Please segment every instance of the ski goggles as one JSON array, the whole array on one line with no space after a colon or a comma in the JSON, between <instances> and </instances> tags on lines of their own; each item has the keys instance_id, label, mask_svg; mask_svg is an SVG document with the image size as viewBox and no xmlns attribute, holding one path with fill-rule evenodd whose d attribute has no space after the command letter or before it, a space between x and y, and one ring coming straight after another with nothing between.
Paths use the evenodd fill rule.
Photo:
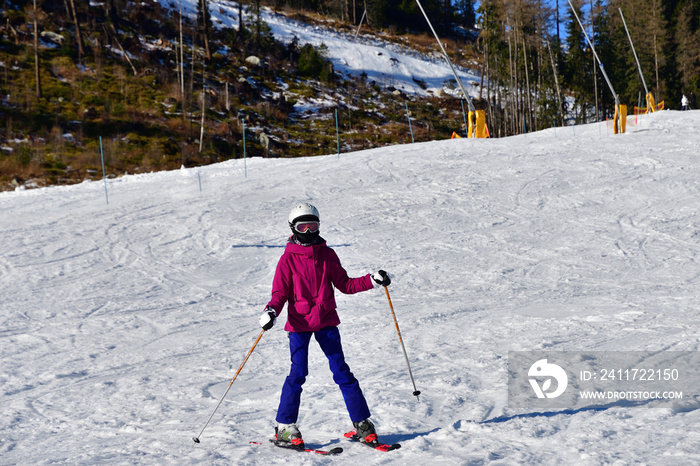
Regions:
<instances>
[{"instance_id":1,"label":"ski goggles","mask_svg":"<svg viewBox=\"0 0 700 466\"><path fill-rule=\"evenodd\" d=\"M314 233L319 230L320 222L300 222L294 225L294 230L300 233L305 233L309 232Z\"/></svg>"}]
</instances>

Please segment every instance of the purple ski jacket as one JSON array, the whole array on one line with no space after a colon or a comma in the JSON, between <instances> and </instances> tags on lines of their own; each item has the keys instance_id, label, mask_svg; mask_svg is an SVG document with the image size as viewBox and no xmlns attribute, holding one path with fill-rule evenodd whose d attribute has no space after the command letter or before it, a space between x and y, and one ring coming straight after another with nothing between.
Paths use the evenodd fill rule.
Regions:
<instances>
[{"instance_id":1,"label":"purple ski jacket","mask_svg":"<svg viewBox=\"0 0 700 466\"><path fill-rule=\"evenodd\" d=\"M323 243L305 246L291 242L287 243L285 250L277 265L272 288L272 297L268 304L279 316L286 302L288 306L288 319L284 329L291 332L317 331L325 327L340 325L340 320L336 310L336 304L334 296L334 287L345 294L352 294L374 288L370 274L357 278L350 278L340 262L334 250Z\"/></svg>"}]
</instances>

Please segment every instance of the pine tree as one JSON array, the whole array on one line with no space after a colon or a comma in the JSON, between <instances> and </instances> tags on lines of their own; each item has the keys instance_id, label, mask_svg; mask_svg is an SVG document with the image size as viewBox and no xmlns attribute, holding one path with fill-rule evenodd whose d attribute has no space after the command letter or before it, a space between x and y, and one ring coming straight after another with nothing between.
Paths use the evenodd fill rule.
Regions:
<instances>
[{"instance_id":1,"label":"pine tree","mask_svg":"<svg viewBox=\"0 0 700 466\"><path fill-rule=\"evenodd\" d=\"M499 0L482 0L477 11L479 18L478 24L481 31L479 41L483 56L483 67L485 79L486 93L485 97L486 103L487 124L494 136L506 135L505 120L502 110L503 106L502 91L506 83L503 77L507 75L505 65L508 61L502 57L507 56L507 48L504 37L505 33L505 28L503 24L503 13Z\"/></svg>"},{"instance_id":2,"label":"pine tree","mask_svg":"<svg viewBox=\"0 0 700 466\"><path fill-rule=\"evenodd\" d=\"M620 69L618 55L620 46L614 46L612 39L610 24L610 16L609 9L605 8L601 0L597 0L594 6L596 13L593 21L594 39L596 51L615 90L618 94L619 80L615 70ZM615 101L602 72L595 73L595 84L598 90L599 106L600 115L598 119L612 119L614 115ZM598 62L594 66L599 67Z\"/></svg>"},{"instance_id":3,"label":"pine tree","mask_svg":"<svg viewBox=\"0 0 700 466\"><path fill-rule=\"evenodd\" d=\"M456 9L459 20L459 24L462 26L470 29L474 27L475 23L475 15L474 0L456 0Z\"/></svg>"},{"instance_id":4,"label":"pine tree","mask_svg":"<svg viewBox=\"0 0 700 466\"><path fill-rule=\"evenodd\" d=\"M700 80L700 1L684 0L679 6L678 10L675 37L678 48L676 58L681 93L688 95L691 90L697 90Z\"/></svg>"},{"instance_id":5,"label":"pine tree","mask_svg":"<svg viewBox=\"0 0 700 466\"><path fill-rule=\"evenodd\" d=\"M567 52L565 56L564 79L567 87L573 93L575 100L574 107L578 106L577 122L587 122L586 114L588 105L592 100L591 56L589 48L584 34L573 11L569 9L567 17L566 30L567 34L566 43ZM582 8L582 0L572 2L578 16L583 23Z\"/></svg>"},{"instance_id":6,"label":"pine tree","mask_svg":"<svg viewBox=\"0 0 700 466\"><path fill-rule=\"evenodd\" d=\"M663 23L660 13L660 0L638 0L634 2L622 0L615 0L609 4L606 13L607 26L602 24L601 28L606 28L610 48L614 49L610 52L615 68L611 70L614 77L615 86L622 103L636 105L645 92L639 73L640 66L644 77L644 81L650 91L657 86L654 74L659 62L657 52L659 45L663 39L663 34L660 28ZM625 30L620 11L622 9L629 34L629 39ZM635 51L639 62L639 67L634 55ZM630 37L634 46L634 52L630 43Z\"/></svg>"}]
</instances>

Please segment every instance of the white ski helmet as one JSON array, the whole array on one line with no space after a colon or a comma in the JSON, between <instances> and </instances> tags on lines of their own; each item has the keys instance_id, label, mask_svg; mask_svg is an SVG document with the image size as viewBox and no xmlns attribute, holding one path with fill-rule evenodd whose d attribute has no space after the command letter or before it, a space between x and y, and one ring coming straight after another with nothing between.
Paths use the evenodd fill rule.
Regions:
<instances>
[{"instance_id":1,"label":"white ski helmet","mask_svg":"<svg viewBox=\"0 0 700 466\"><path fill-rule=\"evenodd\" d=\"M290 212L288 218L289 227L293 228L296 223L300 221L315 221L320 223L320 216L318 211L316 207L308 203L303 203L295 206Z\"/></svg>"}]
</instances>

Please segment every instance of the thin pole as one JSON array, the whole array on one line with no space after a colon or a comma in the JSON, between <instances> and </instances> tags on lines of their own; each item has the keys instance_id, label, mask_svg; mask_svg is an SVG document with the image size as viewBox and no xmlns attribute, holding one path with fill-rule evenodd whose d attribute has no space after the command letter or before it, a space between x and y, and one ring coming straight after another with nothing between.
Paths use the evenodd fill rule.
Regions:
<instances>
[{"instance_id":1,"label":"thin pole","mask_svg":"<svg viewBox=\"0 0 700 466\"><path fill-rule=\"evenodd\" d=\"M249 351L246 356L227 388L209 417L203 428L197 436L192 438L195 443L200 443L200 438L202 434L206 428L221 404L245 364L260 340L262 336L266 330L262 330L255 342Z\"/></svg>"},{"instance_id":2,"label":"thin pole","mask_svg":"<svg viewBox=\"0 0 700 466\"><path fill-rule=\"evenodd\" d=\"M356 31L354 39L357 40L358 35L364 19L368 10L365 9L361 18L361 20Z\"/></svg>"},{"instance_id":3,"label":"thin pole","mask_svg":"<svg viewBox=\"0 0 700 466\"><path fill-rule=\"evenodd\" d=\"M184 65L184 47L183 40L182 17L182 3L180 0L179 5L179 10L180 44L179 56L180 60L179 66L181 99L183 108L183 113L184 115L185 95L185 88ZM176 49L176 58L178 54Z\"/></svg>"},{"instance_id":4,"label":"thin pole","mask_svg":"<svg viewBox=\"0 0 700 466\"><path fill-rule=\"evenodd\" d=\"M414 139L410 117L408 106L408 102L406 100L405 102L406 108L406 112L409 126L412 142L413 143L415 142Z\"/></svg>"},{"instance_id":5,"label":"thin pole","mask_svg":"<svg viewBox=\"0 0 700 466\"><path fill-rule=\"evenodd\" d=\"M108 194L106 182L106 175L104 158L103 151L102 139L100 135L99 139L100 145L101 162L102 162L103 177L104 185L106 200L107 206L109 203L108 198Z\"/></svg>"},{"instance_id":6,"label":"thin pole","mask_svg":"<svg viewBox=\"0 0 700 466\"><path fill-rule=\"evenodd\" d=\"M397 332L401 345L406 362L408 367L409 375L411 379L413 386L414 390L412 394L419 400L419 396L421 392L417 390L406 351L401 334L394 310L389 293L388 289L385 285L385 290L391 311L395 324Z\"/></svg>"},{"instance_id":7,"label":"thin pole","mask_svg":"<svg viewBox=\"0 0 700 466\"><path fill-rule=\"evenodd\" d=\"M203 148L204 127L205 117L206 102L205 81L206 77L205 70L206 63L203 59L203 69L202 73L203 78L202 89L202 106L201 111L202 113L201 117L200 130L199 153L201 153Z\"/></svg>"},{"instance_id":8,"label":"thin pole","mask_svg":"<svg viewBox=\"0 0 700 466\"><path fill-rule=\"evenodd\" d=\"M244 178L247 178L247 171L246 152L246 147L245 126L245 121L246 120L242 119L242 130L244 158Z\"/></svg>"},{"instance_id":9,"label":"thin pole","mask_svg":"<svg viewBox=\"0 0 700 466\"><path fill-rule=\"evenodd\" d=\"M469 96L466 91L451 62L438 36L421 4L419 0L416 0L416 4L417 3L437 41L438 44L452 72L452 73L461 89L471 111L476 111Z\"/></svg>"},{"instance_id":10,"label":"thin pole","mask_svg":"<svg viewBox=\"0 0 700 466\"><path fill-rule=\"evenodd\" d=\"M461 106L462 108L464 121L465 129L465 134L468 134L468 127L467 118L464 106L464 99L460 99Z\"/></svg>"},{"instance_id":11,"label":"thin pole","mask_svg":"<svg viewBox=\"0 0 700 466\"><path fill-rule=\"evenodd\" d=\"M638 69L645 91L645 95L649 93L642 71L641 66L632 41L624 16L622 12L621 8L619 8L619 12L621 17L632 49L637 65Z\"/></svg>"},{"instance_id":12,"label":"thin pole","mask_svg":"<svg viewBox=\"0 0 700 466\"><path fill-rule=\"evenodd\" d=\"M597 78L597 73L595 69L595 58L593 59L594 71L594 77L593 75L594 83L595 106L596 112L596 122L600 121L599 120L599 108L598 101ZM595 32L594 15L594 11L593 0L590 0L590 7L591 15L590 19L591 27L591 34L595 41Z\"/></svg>"},{"instance_id":13,"label":"thin pole","mask_svg":"<svg viewBox=\"0 0 700 466\"><path fill-rule=\"evenodd\" d=\"M641 92L639 92L638 95L638 104L634 111L635 119L635 121L638 121L638 112L641 112L642 107L641 106Z\"/></svg>"},{"instance_id":14,"label":"thin pole","mask_svg":"<svg viewBox=\"0 0 700 466\"><path fill-rule=\"evenodd\" d=\"M607 83L614 98L616 107L620 105L620 102L618 96L615 91L601 61L598 56L593 45L588 36L580 20L578 15L575 10L571 2L571 0L567 0L587 41L599 65L599 67Z\"/></svg>"},{"instance_id":15,"label":"thin pole","mask_svg":"<svg viewBox=\"0 0 700 466\"><path fill-rule=\"evenodd\" d=\"M335 112L336 134L337 146L337 153L339 159L340 157L339 139L339 135L338 116L338 111L336 107Z\"/></svg>"}]
</instances>

